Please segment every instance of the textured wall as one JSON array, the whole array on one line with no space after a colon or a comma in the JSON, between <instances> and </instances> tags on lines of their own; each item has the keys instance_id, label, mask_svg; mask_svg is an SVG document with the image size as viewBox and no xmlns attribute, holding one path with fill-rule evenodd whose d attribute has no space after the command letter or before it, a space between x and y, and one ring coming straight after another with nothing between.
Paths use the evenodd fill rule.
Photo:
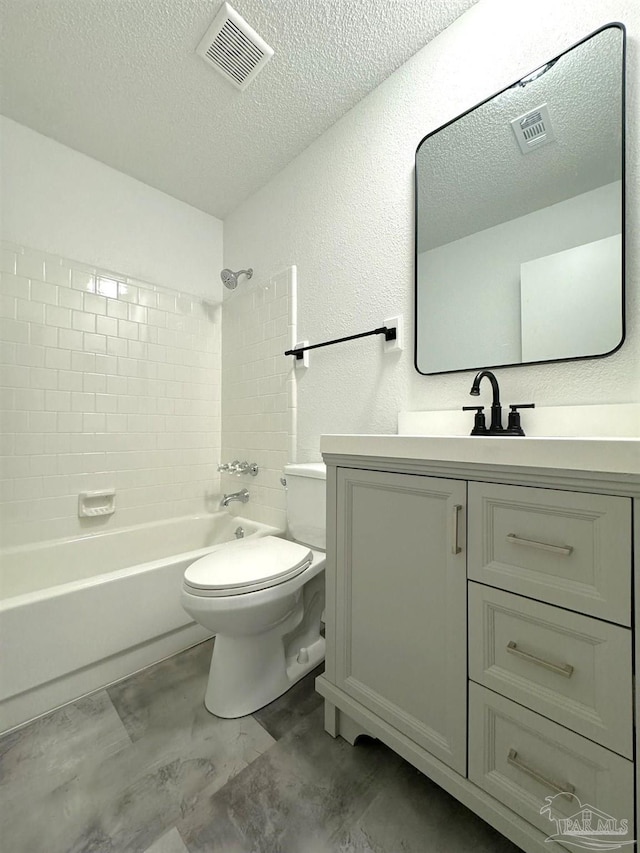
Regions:
<instances>
[{"instance_id":1,"label":"textured wall","mask_svg":"<svg viewBox=\"0 0 640 853\"><path fill-rule=\"evenodd\" d=\"M2 248L0 287L0 540L4 546L75 535L200 512L217 505L220 428L220 309L197 297L4 242ZM99 519L78 519L77 512L79 491L116 488L116 515Z\"/></svg>"},{"instance_id":2,"label":"textured wall","mask_svg":"<svg viewBox=\"0 0 640 853\"><path fill-rule=\"evenodd\" d=\"M265 280L256 275L251 281L241 277L239 287L225 298L222 310L222 360L224 367L222 406L222 456L225 463L236 460L259 464L258 476L221 474L221 489L228 493L247 487L250 493L249 504L231 503L231 513L285 529L286 523L285 493L280 480L285 465L295 450L296 408L292 358L282 355L295 337L295 268L289 268Z\"/></svg>"},{"instance_id":3,"label":"textured wall","mask_svg":"<svg viewBox=\"0 0 640 853\"><path fill-rule=\"evenodd\" d=\"M640 150L638 143L640 74L635 47L640 31L640 9L634 0L536 0L482 0L348 113L276 177L225 220L225 261L229 266L251 264L264 278L293 263L298 267L298 336L315 341L372 328L386 317L403 313L410 333L413 308L413 168L415 147L423 136L540 65L604 23L620 19L628 29L627 274L627 340L620 352L604 359L499 370L504 400L533 400L542 405L640 401L638 366L640 359L640 239L638 193ZM452 409L467 401L470 373L423 377L414 372L411 333L403 354L383 354L380 340L371 338L311 353L311 367L298 388L298 452L300 460L319 458L319 435L334 432L395 432L398 409Z\"/></svg>"},{"instance_id":4,"label":"textured wall","mask_svg":"<svg viewBox=\"0 0 640 853\"><path fill-rule=\"evenodd\" d=\"M204 296L220 302L222 295L219 274L222 264L222 221L211 216L9 119L0 116L0 130L2 134L2 157L0 171L2 198L2 238L23 245L31 246L50 253L125 272L131 276Z\"/></svg>"}]
</instances>

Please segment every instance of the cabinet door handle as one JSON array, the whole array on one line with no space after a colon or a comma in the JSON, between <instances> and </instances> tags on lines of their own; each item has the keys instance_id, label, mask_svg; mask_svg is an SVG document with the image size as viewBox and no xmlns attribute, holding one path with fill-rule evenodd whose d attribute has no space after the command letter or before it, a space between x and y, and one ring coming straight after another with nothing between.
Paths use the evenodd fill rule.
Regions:
<instances>
[{"instance_id":1,"label":"cabinet door handle","mask_svg":"<svg viewBox=\"0 0 640 853\"><path fill-rule=\"evenodd\" d=\"M507 645L506 650L509 653L536 664L552 671L567 678L571 677L575 668L569 664L560 664L549 661L532 654L519 649L514 641L510 641Z\"/></svg>"},{"instance_id":2,"label":"cabinet door handle","mask_svg":"<svg viewBox=\"0 0 640 853\"><path fill-rule=\"evenodd\" d=\"M545 786L568 798L575 794L576 787L567 782L558 783L548 778L526 764L520 759L516 750L510 748L507 759L508 763L512 765L540 783Z\"/></svg>"},{"instance_id":3,"label":"cabinet door handle","mask_svg":"<svg viewBox=\"0 0 640 853\"><path fill-rule=\"evenodd\" d=\"M509 533L506 538L510 543L529 547L552 552L564 556L569 556L573 550L573 546L560 546L519 537L513 533Z\"/></svg>"},{"instance_id":4,"label":"cabinet door handle","mask_svg":"<svg viewBox=\"0 0 640 853\"><path fill-rule=\"evenodd\" d=\"M458 539L459 537L459 515L463 505L454 505L453 510L452 537L452 554L456 555L461 553L462 549L459 545Z\"/></svg>"}]
</instances>

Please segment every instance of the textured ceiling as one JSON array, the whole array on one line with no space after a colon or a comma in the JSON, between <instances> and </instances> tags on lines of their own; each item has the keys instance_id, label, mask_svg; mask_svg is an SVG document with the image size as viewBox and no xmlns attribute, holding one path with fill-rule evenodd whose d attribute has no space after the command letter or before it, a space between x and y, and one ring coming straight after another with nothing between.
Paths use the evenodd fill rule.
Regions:
<instances>
[{"instance_id":1,"label":"textured ceiling","mask_svg":"<svg viewBox=\"0 0 640 853\"><path fill-rule=\"evenodd\" d=\"M515 86L425 140L418 155L419 206L418 250L422 252L572 197L621 178L622 38L619 28L609 28L567 53L543 75L523 86ZM509 121L543 104L547 103L556 139L538 150L522 155Z\"/></svg>"},{"instance_id":2,"label":"textured ceiling","mask_svg":"<svg viewBox=\"0 0 640 853\"><path fill-rule=\"evenodd\" d=\"M471 6L476 0L240 0L231 3L275 51L275 56L244 93L235 89L193 52L222 4L218 0L0 0L3 114L190 204L221 218L265 183L385 78Z\"/></svg>"}]
</instances>

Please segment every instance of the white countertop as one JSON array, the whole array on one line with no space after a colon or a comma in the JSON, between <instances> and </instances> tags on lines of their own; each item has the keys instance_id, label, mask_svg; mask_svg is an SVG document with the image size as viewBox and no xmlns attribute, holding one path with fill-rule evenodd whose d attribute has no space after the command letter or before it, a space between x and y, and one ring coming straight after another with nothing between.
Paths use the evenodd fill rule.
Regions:
<instances>
[{"instance_id":1,"label":"white countertop","mask_svg":"<svg viewBox=\"0 0 640 853\"><path fill-rule=\"evenodd\" d=\"M473 463L530 467L640 475L640 438L574 437L486 437L427 435L328 435L321 437L321 452L329 454Z\"/></svg>"}]
</instances>

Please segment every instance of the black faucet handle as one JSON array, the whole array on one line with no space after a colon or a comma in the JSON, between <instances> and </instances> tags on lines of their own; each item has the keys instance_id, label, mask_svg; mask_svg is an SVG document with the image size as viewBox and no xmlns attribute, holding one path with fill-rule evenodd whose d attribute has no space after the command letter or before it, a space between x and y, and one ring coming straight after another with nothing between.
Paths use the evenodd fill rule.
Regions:
<instances>
[{"instance_id":1,"label":"black faucet handle","mask_svg":"<svg viewBox=\"0 0 640 853\"><path fill-rule=\"evenodd\" d=\"M463 406L462 411L475 411L476 413L474 420L474 426L470 435L487 435L488 433L484 412L484 406Z\"/></svg>"},{"instance_id":2,"label":"black faucet handle","mask_svg":"<svg viewBox=\"0 0 640 853\"><path fill-rule=\"evenodd\" d=\"M515 435L524 436L525 434L520 421L519 409L528 409L535 408L535 403L528 403L526 404L514 404L509 406L510 410L508 417L508 424L505 433L511 435Z\"/></svg>"}]
</instances>

